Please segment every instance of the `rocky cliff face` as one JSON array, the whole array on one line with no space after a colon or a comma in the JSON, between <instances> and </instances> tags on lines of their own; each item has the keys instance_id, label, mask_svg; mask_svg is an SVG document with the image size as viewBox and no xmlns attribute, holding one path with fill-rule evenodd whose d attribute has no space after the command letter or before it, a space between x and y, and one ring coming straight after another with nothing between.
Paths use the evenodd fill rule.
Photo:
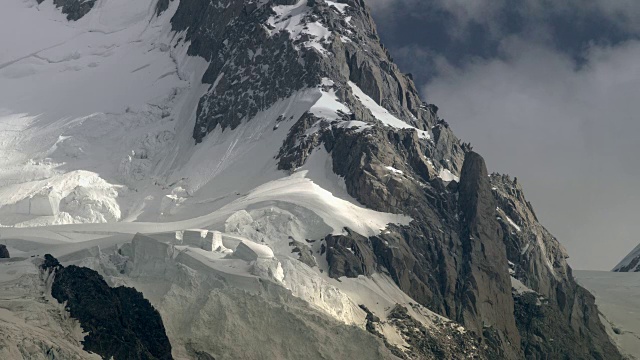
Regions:
<instances>
[{"instance_id":1,"label":"rocky cliff face","mask_svg":"<svg viewBox=\"0 0 640 360\"><path fill-rule=\"evenodd\" d=\"M572 272L566 261L567 253L557 240L539 223L531 205L524 197L523 190L517 180L505 175L492 174L490 178L497 204L496 212L502 227L503 239L506 246L514 288L513 294L515 302L515 317L522 339L524 355L529 359L561 358L584 359L599 359L622 358L608 337L600 320L593 296L575 282Z\"/></svg>"},{"instance_id":2,"label":"rocky cliff face","mask_svg":"<svg viewBox=\"0 0 640 360\"><path fill-rule=\"evenodd\" d=\"M68 20L74 21L80 19L86 15L94 6L97 0L52 0L55 6L61 9L62 13L66 15ZM45 0L35 0L40 4Z\"/></svg>"}]
</instances>

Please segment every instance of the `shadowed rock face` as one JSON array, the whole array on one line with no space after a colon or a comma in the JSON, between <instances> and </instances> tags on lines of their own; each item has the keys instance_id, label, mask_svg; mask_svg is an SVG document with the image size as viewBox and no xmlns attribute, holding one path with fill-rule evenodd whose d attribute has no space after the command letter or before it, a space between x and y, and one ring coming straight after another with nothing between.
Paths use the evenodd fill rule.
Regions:
<instances>
[{"instance_id":1,"label":"shadowed rock face","mask_svg":"<svg viewBox=\"0 0 640 360\"><path fill-rule=\"evenodd\" d=\"M349 235L328 235L325 239L327 259L331 265L329 269L329 276L337 279L343 276L355 278L361 275L371 275L376 271L375 259L367 238L363 236L346 229Z\"/></svg>"},{"instance_id":2,"label":"shadowed rock face","mask_svg":"<svg viewBox=\"0 0 640 360\"><path fill-rule=\"evenodd\" d=\"M0 245L0 258L10 258L10 255L8 250L5 245Z\"/></svg>"},{"instance_id":3,"label":"shadowed rock face","mask_svg":"<svg viewBox=\"0 0 640 360\"><path fill-rule=\"evenodd\" d=\"M460 179L459 190L460 235L462 242L462 265L457 286L457 296L461 305L461 311L456 319L465 324L473 324L472 328L481 330L489 341L498 341L498 347L505 349L505 356L514 357L518 353L519 337L513 316L513 300L510 293L511 287L505 246L501 238L501 229L496 219L496 208L484 159L476 153L470 151L465 158Z\"/></svg>"},{"instance_id":4,"label":"shadowed rock face","mask_svg":"<svg viewBox=\"0 0 640 360\"><path fill-rule=\"evenodd\" d=\"M79 321L84 331L88 333L83 342L83 349L98 354L104 358L123 359L172 359L171 347L159 314L141 293L132 288L123 287L111 288L96 271L86 268L74 266L63 267L48 253L42 266L43 270L55 274L51 289L53 297L61 303L65 303L71 317Z\"/></svg>"},{"instance_id":5,"label":"shadowed rock face","mask_svg":"<svg viewBox=\"0 0 640 360\"><path fill-rule=\"evenodd\" d=\"M285 98L302 89L316 87L323 78L331 79L338 86L337 96L343 101L349 103L358 117L374 122L372 115L355 98L347 83L353 81L368 95L421 129L428 129L434 120L432 111L423 106L413 82L396 67L379 41L372 19L362 0L349 0L343 3L348 5L343 14L325 1L307 0L294 13L303 13L299 28L312 24L321 24L330 34L327 38L319 40L309 33L293 39L287 31L276 31L272 23L287 20L275 17L274 6L299 4L296 0L245 1L233 0L222 0L215 6L208 0L182 0L171 20L173 31L184 32L184 40L190 41L189 54L200 56L208 60L210 64L202 80L211 85L199 103L193 136L198 143L210 132L218 127L233 129L252 118L260 111L268 108L280 99ZM157 8L158 13L167 10L169 1L160 1ZM307 46L308 42L316 40L317 46Z\"/></svg>"},{"instance_id":6,"label":"shadowed rock face","mask_svg":"<svg viewBox=\"0 0 640 360\"><path fill-rule=\"evenodd\" d=\"M55 6L61 9L62 13L67 15L67 19L73 21L79 20L83 17L92 9L95 4L97 0L52 0ZM42 3L45 0L37 0L38 4Z\"/></svg>"},{"instance_id":7,"label":"shadowed rock face","mask_svg":"<svg viewBox=\"0 0 640 360\"><path fill-rule=\"evenodd\" d=\"M494 197L496 198L498 218L502 227L502 234L508 258L512 265L512 276L535 292L514 292L516 322L522 338L522 346L527 359L565 358L578 359L622 359L616 348L611 342L600 320L593 296L575 282L571 269L566 262L567 254L565 250L553 236L539 223L531 205L526 199L522 188L517 180L505 175L492 174L490 178Z\"/></svg>"}]
</instances>

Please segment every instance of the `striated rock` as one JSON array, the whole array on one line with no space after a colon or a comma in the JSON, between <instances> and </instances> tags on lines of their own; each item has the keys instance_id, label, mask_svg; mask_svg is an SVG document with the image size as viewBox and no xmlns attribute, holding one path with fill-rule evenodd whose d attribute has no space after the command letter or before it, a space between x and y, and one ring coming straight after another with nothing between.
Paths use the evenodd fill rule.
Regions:
<instances>
[{"instance_id":1,"label":"striated rock","mask_svg":"<svg viewBox=\"0 0 640 360\"><path fill-rule=\"evenodd\" d=\"M296 241L290 237L289 245L292 246L292 253L298 253L298 260L310 267L316 267L317 263L316 259L313 255L313 251L308 245L301 242Z\"/></svg>"},{"instance_id":2,"label":"striated rock","mask_svg":"<svg viewBox=\"0 0 640 360\"><path fill-rule=\"evenodd\" d=\"M461 311L456 319L478 332L482 332L489 341L497 341L496 347L504 350L503 358L516 358L519 354L519 337L513 314L514 305L510 292L511 287L505 246L500 236L501 230L496 219L495 204L484 159L476 153L471 152L466 154L459 185L459 209L461 216L462 266L459 272L457 287L457 294L461 303ZM490 332L495 331L495 338Z\"/></svg>"},{"instance_id":3,"label":"striated rock","mask_svg":"<svg viewBox=\"0 0 640 360\"><path fill-rule=\"evenodd\" d=\"M217 127L233 129L244 121L248 121L261 110L267 109L277 101L303 89L318 86L323 78L331 79L338 87L337 96L349 105L357 116L371 122L377 121L371 114L354 96L347 83L352 81L374 100L418 128L425 130L435 124L435 113L424 106L412 81L391 62L385 49L381 46L371 17L363 1L347 1L344 15L325 1L298 2L293 0L247 1L222 0L218 6L210 6L209 0L182 0L171 21L172 29L178 33L184 32L184 40L191 42L187 53L205 58L210 64L202 80L210 86L206 94L200 99L193 136L198 143L211 131ZM164 0L157 3L158 14L167 9L169 2ZM310 23L322 28L321 35L308 29ZM278 13L273 10L273 6L281 6ZM297 16L291 20L293 12Z\"/></svg>"},{"instance_id":4,"label":"striated rock","mask_svg":"<svg viewBox=\"0 0 640 360\"><path fill-rule=\"evenodd\" d=\"M83 348L87 351L99 354L104 358L123 359L172 359L171 348L160 314L139 292L132 288L123 287L111 288L97 272L88 268L73 266L64 267L48 253L41 267L45 271L53 274L54 278L51 288L51 295L60 303L64 303L72 318L79 320L84 331L88 333L83 342Z\"/></svg>"},{"instance_id":5,"label":"striated rock","mask_svg":"<svg viewBox=\"0 0 640 360\"><path fill-rule=\"evenodd\" d=\"M513 292L515 303L515 317L519 331L522 337L522 346L526 359L568 358L575 359L622 359L617 349L611 342L600 320L593 296L575 282L571 270L566 261L568 256L565 250L556 239L539 223L531 205L524 196L523 190L517 180L505 175L492 174L490 178L494 197L497 203L497 218L501 222L503 240L506 246L508 259L513 265L513 276L534 292Z\"/></svg>"},{"instance_id":6,"label":"striated rock","mask_svg":"<svg viewBox=\"0 0 640 360\"><path fill-rule=\"evenodd\" d=\"M337 279L343 276L350 277L357 277L360 275L370 275L374 273L375 269L375 259L367 238L346 228L347 235L328 235L325 239L326 243L326 255L329 266L329 276Z\"/></svg>"}]
</instances>

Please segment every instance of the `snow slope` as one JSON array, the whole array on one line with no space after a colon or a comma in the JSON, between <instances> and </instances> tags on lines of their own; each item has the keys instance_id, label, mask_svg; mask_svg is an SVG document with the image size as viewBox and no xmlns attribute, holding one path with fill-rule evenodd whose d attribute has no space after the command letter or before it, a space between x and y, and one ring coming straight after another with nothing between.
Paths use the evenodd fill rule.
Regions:
<instances>
[{"instance_id":1,"label":"snow slope","mask_svg":"<svg viewBox=\"0 0 640 360\"><path fill-rule=\"evenodd\" d=\"M640 359L640 273L624 273L593 271L575 271L574 275L579 284L586 288L595 296L597 305L604 323L611 337L624 353L628 354L633 359Z\"/></svg>"}]
</instances>

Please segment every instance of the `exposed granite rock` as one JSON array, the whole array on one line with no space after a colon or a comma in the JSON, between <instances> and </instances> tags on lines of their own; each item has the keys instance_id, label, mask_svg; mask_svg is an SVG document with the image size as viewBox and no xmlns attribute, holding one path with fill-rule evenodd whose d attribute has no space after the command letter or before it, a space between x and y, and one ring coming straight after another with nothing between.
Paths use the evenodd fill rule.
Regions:
<instances>
[{"instance_id":1,"label":"exposed granite rock","mask_svg":"<svg viewBox=\"0 0 640 360\"><path fill-rule=\"evenodd\" d=\"M88 333L83 342L83 348L87 351L95 353L105 358L122 359L172 359L171 348L160 314L139 292L132 288L123 287L111 288L97 272L88 268L73 266L63 267L55 258L47 254L41 267L48 274L53 274L54 278L51 288L51 294L59 303L64 303L71 316L79 321L84 331Z\"/></svg>"},{"instance_id":2,"label":"exposed granite rock","mask_svg":"<svg viewBox=\"0 0 640 360\"><path fill-rule=\"evenodd\" d=\"M10 258L10 254L6 246L2 244L0 244L0 258Z\"/></svg>"},{"instance_id":3,"label":"exposed granite rock","mask_svg":"<svg viewBox=\"0 0 640 360\"><path fill-rule=\"evenodd\" d=\"M473 333L468 332L453 322L437 322L430 330L410 316L406 308L397 304L391 311L388 316L389 322L401 330L401 334L405 342L410 345L410 350L406 354L406 358L414 360L431 359L496 359L500 358L497 354L485 346L479 344Z\"/></svg>"},{"instance_id":4,"label":"exposed granite rock","mask_svg":"<svg viewBox=\"0 0 640 360\"><path fill-rule=\"evenodd\" d=\"M510 293L511 285L508 268L505 246L501 238L501 229L496 219L495 201L492 192L485 163L481 156L473 152L468 152L465 158L459 188L459 211L461 215L462 265L457 284L457 294L463 307L455 320L482 332L489 341L497 341L496 347L504 350L503 358L517 358L520 340L513 315L514 304ZM489 336L492 330L496 330L494 336Z\"/></svg>"},{"instance_id":5,"label":"exposed granite rock","mask_svg":"<svg viewBox=\"0 0 640 360\"><path fill-rule=\"evenodd\" d=\"M67 19L71 21L75 21L80 19L86 15L93 7L97 0L53 0L54 5L58 8L60 8L63 14L67 15ZM45 0L37 0L38 4L40 4Z\"/></svg>"},{"instance_id":6,"label":"exposed granite rock","mask_svg":"<svg viewBox=\"0 0 640 360\"><path fill-rule=\"evenodd\" d=\"M313 251L308 245L301 242L296 241L291 237L289 245L293 246L292 253L298 253L298 260L304 263L310 267L316 267L317 265L316 259L313 255Z\"/></svg>"},{"instance_id":7,"label":"exposed granite rock","mask_svg":"<svg viewBox=\"0 0 640 360\"><path fill-rule=\"evenodd\" d=\"M326 254L333 277L366 275L380 268L385 268L400 288L423 305L452 319L459 321L480 336L490 335L486 339L495 339L494 350L507 349L504 358L517 358L519 353L519 339L513 316L513 308L505 249L496 219L494 202L483 162L472 162L474 171L482 169L486 179L480 183L478 175L466 175L464 192L470 200L482 190L481 203L473 209L469 200L459 207L457 192L449 190L425 155L434 152L434 144L420 139L414 130L392 130L376 127L361 132L328 126L310 139L298 136L311 123L304 118L293 127L283 149L295 142L302 151L289 150L280 160L282 169L292 169L304 162L300 159L321 145L333 155L333 169L339 175L344 177L349 193L370 208L387 212L400 212L411 216L415 220L407 227L390 226L383 234L370 238L351 236L332 253ZM482 232L476 246L465 244L462 239L469 239L469 231ZM461 222L458 213L463 206L476 214L466 222ZM471 287L461 285L468 277ZM389 166L402 172L390 172ZM460 146L458 142L449 139L450 143ZM490 334L494 329L498 335ZM472 186L474 179L479 182Z\"/></svg>"},{"instance_id":8,"label":"exposed granite rock","mask_svg":"<svg viewBox=\"0 0 640 360\"><path fill-rule=\"evenodd\" d=\"M514 292L516 322L522 338L522 346L526 359L568 358L575 359L623 359L616 347L611 342L600 320L593 296L575 282L571 270L566 261L567 253L557 240L539 223L531 205L525 198L520 183L506 175L493 174L490 178L493 188L493 194L498 204L497 213L503 229L502 233L509 260L513 265L513 276L535 292Z\"/></svg>"},{"instance_id":9,"label":"exposed granite rock","mask_svg":"<svg viewBox=\"0 0 640 360\"><path fill-rule=\"evenodd\" d=\"M377 121L352 94L347 82L352 81L377 102L412 125L425 130L435 124L435 113L420 100L415 85L407 75L401 73L380 43L371 17L362 0L347 0L344 14L325 1L309 1L299 6L294 12L301 15L299 24L289 25L302 29L299 35L278 28L279 24L291 19L278 17L272 7L280 5L291 6L299 3L294 0L245 1L221 0L215 6L207 0L182 0L171 20L173 31L184 32L184 41L190 41L189 54L201 56L211 63L202 80L211 85L198 104L197 120L193 135L198 143L216 127L233 129L278 101L302 89L319 86L323 77L332 80L340 89L338 96L343 102L348 103L357 116L370 122ZM323 27L329 35L321 38L306 29L309 24ZM158 14L167 9L169 2L164 0L157 3Z\"/></svg>"},{"instance_id":10,"label":"exposed granite rock","mask_svg":"<svg viewBox=\"0 0 640 360\"><path fill-rule=\"evenodd\" d=\"M325 239L327 259L329 266L329 276L337 279L343 276L350 277L357 277L360 275L370 275L374 273L376 269L376 265L373 252L367 238L348 229L345 229L346 235L328 235Z\"/></svg>"}]
</instances>

